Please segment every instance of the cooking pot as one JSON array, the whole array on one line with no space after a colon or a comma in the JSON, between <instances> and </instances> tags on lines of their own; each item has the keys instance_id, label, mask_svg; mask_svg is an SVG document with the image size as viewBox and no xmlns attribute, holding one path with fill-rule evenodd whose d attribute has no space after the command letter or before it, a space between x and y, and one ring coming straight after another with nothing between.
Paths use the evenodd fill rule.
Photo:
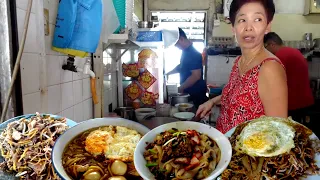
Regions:
<instances>
[{"instance_id":1,"label":"cooking pot","mask_svg":"<svg viewBox=\"0 0 320 180\"><path fill-rule=\"evenodd\" d=\"M189 101L190 94L189 96L189 94L181 93L176 93L178 94L173 94L169 95L169 103L173 106L177 105L175 104L184 103L188 103Z\"/></svg>"}]
</instances>

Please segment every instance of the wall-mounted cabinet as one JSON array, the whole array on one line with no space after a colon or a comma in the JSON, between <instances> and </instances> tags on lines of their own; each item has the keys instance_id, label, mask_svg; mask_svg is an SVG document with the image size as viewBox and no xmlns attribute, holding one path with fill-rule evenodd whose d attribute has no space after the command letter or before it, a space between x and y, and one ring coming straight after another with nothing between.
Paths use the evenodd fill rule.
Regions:
<instances>
[{"instance_id":1,"label":"wall-mounted cabinet","mask_svg":"<svg viewBox=\"0 0 320 180\"><path fill-rule=\"evenodd\" d=\"M313 14L320 14L320 0L305 0L305 8L304 15Z\"/></svg>"}]
</instances>

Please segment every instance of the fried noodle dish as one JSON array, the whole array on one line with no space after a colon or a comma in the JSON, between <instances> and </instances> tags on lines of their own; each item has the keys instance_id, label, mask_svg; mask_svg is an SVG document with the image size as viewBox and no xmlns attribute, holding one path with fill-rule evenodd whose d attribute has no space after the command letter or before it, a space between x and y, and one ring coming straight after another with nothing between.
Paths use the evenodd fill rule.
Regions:
<instances>
[{"instance_id":1,"label":"fried noodle dish","mask_svg":"<svg viewBox=\"0 0 320 180\"><path fill-rule=\"evenodd\" d=\"M168 180L177 180L184 179L188 180L197 179L202 179L208 177L215 169L221 158L221 153L217 143L206 135L198 132L194 130L180 131L174 128L167 131L160 133L152 143L148 143L144 156L147 162L146 166L150 169L150 171L155 177L155 179Z\"/></svg>"},{"instance_id":2,"label":"fried noodle dish","mask_svg":"<svg viewBox=\"0 0 320 180\"><path fill-rule=\"evenodd\" d=\"M264 180L300 179L312 175L319 174L319 167L316 165L315 158L316 153L319 153L319 139L310 139L309 136L313 134L311 130L301 124L294 122L291 118L287 119L277 118L263 117L256 120L246 122L238 126L232 136L229 138L233 149L233 153L231 161L228 167L222 174L222 180Z\"/></svg>"},{"instance_id":3,"label":"fried noodle dish","mask_svg":"<svg viewBox=\"0 0 320 180\"><path fill-rule=\"evenodd\" d=\"M141 138L141 134L134 130L120 126L106 126L88 130L75 137L67 146L63 154L62 160L63 166L70 178L76 180L127 180L140 180L141 178L135 168L133 161L133 156L135 148Z\"/></svg>"},{"instance_id":4,"label":"fried noodle dish","mask_svg":"<svg viewBox=\"0 0 320 180\"><path fill-rule=\"evenodd\" d=\"M17 173L16 176L22 179L34 180L38 179L45 180L61 179L55 174L51 159L51 151L56 139L67 130L66 118L56 119L48 115L42 116L38 113L29 119L21 118L20 120L9 123L0 135L0 147L1 155L5 161L0 164L0 168L4 171L8 172Z\"/></svg>"}]
</instances>

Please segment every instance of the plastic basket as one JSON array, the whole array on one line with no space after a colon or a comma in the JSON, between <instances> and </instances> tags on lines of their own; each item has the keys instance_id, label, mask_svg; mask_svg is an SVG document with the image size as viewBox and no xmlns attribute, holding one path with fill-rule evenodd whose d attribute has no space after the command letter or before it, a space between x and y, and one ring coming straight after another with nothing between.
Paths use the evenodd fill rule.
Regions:
<instances>
[{"instance_id":1,"label":"plastic basket","mask_svg":"<svg viewBox=\"0 0 320 180\"><path fill-rule=\"evenodd\" d=\"M158 41L162 41L162 32L160 31L140 31L139 33L138 31L138 35L136 39L136 40L140 42L149 42Z\"/></svg>"}]
</instances>

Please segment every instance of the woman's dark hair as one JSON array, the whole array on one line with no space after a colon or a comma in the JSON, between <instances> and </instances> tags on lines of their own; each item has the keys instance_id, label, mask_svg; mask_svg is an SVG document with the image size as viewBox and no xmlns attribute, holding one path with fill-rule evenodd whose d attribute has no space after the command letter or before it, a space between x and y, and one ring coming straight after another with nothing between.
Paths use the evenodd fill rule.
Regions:
<instances>
[{"instance_id":1,"label":"woman's dark hair","mask_svg":"<svg viewBox=\"0 0 320 180\"><path fill-rule=\"evenodd\" d=\"M268 23L270 23L273 19L275 12L275 6L273 0L233 0L230 6L229 16L231 22L233 26L235 23L236 16L238 12L242 6L248 3L256 2L261 3L264 8L266 12L267 18Z\"/></svg>"}]
</instances>

